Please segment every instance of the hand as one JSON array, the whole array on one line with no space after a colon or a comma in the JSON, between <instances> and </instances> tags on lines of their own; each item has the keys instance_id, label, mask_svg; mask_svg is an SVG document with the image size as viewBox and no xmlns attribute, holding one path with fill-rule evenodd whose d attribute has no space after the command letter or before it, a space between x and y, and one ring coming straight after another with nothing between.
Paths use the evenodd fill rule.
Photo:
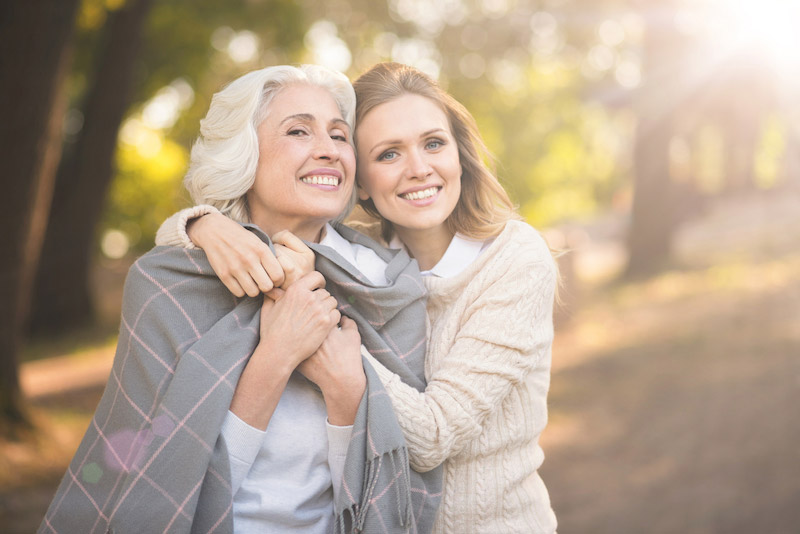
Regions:
<instances>
[{"instance_id":1,"label":"hand","mask_svg":"<svg viewBox=\"0 0 800 534\"><path fill-rule=\"evenodd\" d=\"M317 351L298 366L297 370L310 380L318 385L322 391L326 406L329 422L334 425L343 426L353 424L358 406L366 388L366 378L363 368L361 354L361 339L355 322L346 317L342 317L341 328L332 329Z\"/></svg>"},{"instance_id":2,"label":"hand","mask_svg":"<svg viewBox=\"0 0 800 534\"><path fill-rule=\"evenodd\" d=\"M314 271L302 277L284 292L283 298L276 302L265 296L261 311L259 346L255 349L254 358L263 351L273 353L280 351L285 362L293 369L317 350L331 331L335 330L341 316L337 308L337 301L324 289L325 281L320 273Z\"/></svg>"},{"instance_id":3,"label":"hand","mask_svg":"<svg viewBox=\"0 0 800 534\"><path fill-rule=\"evenodd\" d=\"M272 236L272 240L276 250L277 255L277 259L283 270L284 276L284 282L278 286L285 290L300 278L314 270L315 266L315 257L314 253L303 241L287 230L279 232Z\"/></svg>"},{"instance_id":4,"label":"hand","mask_svg":"<svg viewBox=\"0 0 800 534\"><path fill-rule=\"evenodd\" d=\"M317 350L332 329L337 330L336 325L340 318L335 299L324 290L324 279L320 273L313 272L301 278L285 292L284 297L277 303L265 296L262 304L260 323L260 341L246 365L236 386L229 409L246 423L262 431L266 429L289 379L296 366Z\"/></svg>"},{"instance_id":5,"label":"hand","mask_svg":"<svg viewBox=\"0 0 800 534\"><path fill-rule=\"evenodd\" d=\"M187 234L196 245L204 250L213 269L225 286L237 297L247 295L254 297L284 284L285 278L281 264L266 244L255 235L224 215L217 213L210 213L187 223Z\"/></svg>"}]
</instances>

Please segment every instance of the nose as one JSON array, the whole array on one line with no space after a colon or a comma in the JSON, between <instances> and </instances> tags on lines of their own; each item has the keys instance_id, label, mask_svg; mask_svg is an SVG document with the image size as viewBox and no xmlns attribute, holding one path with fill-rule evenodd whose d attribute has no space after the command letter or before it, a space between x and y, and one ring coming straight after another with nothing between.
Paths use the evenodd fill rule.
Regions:
<instances>
[{"instance_id":1,"label":"nose","mask_svg":"<svg viewBox=\"0 0 800 534\"><path fill-rule=\"evenodd\" d=\"M427 159L425 154L419 150L411 150L408 154L408 160L407 169L408 177L414 179L425 179L433 173L433 170Z\"/></svg>"},{"instance_id":2,"label":"nose","mask_svg":"<svg viewBox=\"0 0 800 534\"><path fill-rule=\"evenodd\" d=\"M339 156L339 152L335 142L329 135L318 135L315 140L313 150L313 157L316 159L320 159L332 161L338 160Z\"/></svg>"}]
</instances>

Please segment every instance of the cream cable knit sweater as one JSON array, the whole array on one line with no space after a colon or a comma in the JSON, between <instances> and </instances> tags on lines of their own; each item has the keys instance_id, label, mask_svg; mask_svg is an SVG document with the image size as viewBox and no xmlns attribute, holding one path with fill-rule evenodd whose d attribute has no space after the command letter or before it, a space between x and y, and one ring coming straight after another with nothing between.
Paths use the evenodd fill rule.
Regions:
<instances>
[{"instance_id":1,"label":"cream cable knit sweater","mask_svg":"<svg viewBox=\"0 0 800 534\"><path fill-rule=\"evenodd\" d=\"M371 360L388 391L408 443L412 467L422 472L444 462L443 499L433 532L453 534L553 533L557 526L546 489L537 471L545 457L537 441L547 421L546 397L549 384L553 330L552 313L557 271L549 250L541 236L526 223L511 221L485 252L462 273L449 279L425 277L431 328L425 371L428 383L424 394L410 388L375 360Z\"/></svg>"}]
</instances>

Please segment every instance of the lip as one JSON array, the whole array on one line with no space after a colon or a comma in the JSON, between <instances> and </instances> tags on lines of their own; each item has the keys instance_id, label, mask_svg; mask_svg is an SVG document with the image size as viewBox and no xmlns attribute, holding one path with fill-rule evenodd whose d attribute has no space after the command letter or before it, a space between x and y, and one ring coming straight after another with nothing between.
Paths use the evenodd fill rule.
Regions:
<instances>
[{"instance_id":1,"label":"lip","mask_svg":"<svg viewBox=\"0 0 800 534\"><path fill-rule=\"evenodd\" d=\"M329 168L317 168L319 169L314 169L306 173L300 177L300 182L308 186L327 191L333 191L338 190L343 183L343 176L341 172L335 169ZM337 185L325 184L320 184L304 182L303 179L314 176L323 176L336 178L337 182Z\"/></svg>"},{"instance_id":2,"label":"lip","mask_svg":"<svg viewBox=\"0 0 800 534\"><path fill-rule=\"evenodd\" d=\"M338 178L341 184L342 178L342 173L336 169L328 168L319 168L310 171L303 175L303 177L323 175L330 176L334 176Z\"/></svg>"},{"instance_id":3,"label":"lip","mask_svg":"<svg viewBox=\"0 0 800 534\"><path fill-rule=\"evenodd\" d=\"M443 185L432 183L427 184L404 190L397 194L400 196L425 190L430 188L435 187L441 191Z\"/></svg>"},{"instance_id":4,"label":"lip","mask_svg":"<svg viewBox=\"0 0 800 534\"><path fill-rule=\"evenodd\" d=\"M425 207L431 205L437 200L441 193L443 186L438 184L427 184L427 185L411 188L408 189L398 194L398 198L404 202L416 207ZM426 190L431 188L436 187L436 192L429 197L418 199L409 199L402 196L408 194Z\"/></svg>"}]
</instances>

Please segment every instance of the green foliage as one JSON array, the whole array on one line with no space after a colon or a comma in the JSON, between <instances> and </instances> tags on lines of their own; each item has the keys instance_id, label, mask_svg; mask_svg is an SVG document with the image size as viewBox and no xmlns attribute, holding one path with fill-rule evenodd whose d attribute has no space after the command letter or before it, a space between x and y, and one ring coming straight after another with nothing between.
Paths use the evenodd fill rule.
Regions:
<instances>
[{"instance_id":1,"label":"green foliage","mask_svg":"<svg viewBox=\"0 0 800 534\"><path fill-rule=\"evenodd\" d=\"M122 142L118 148L116 160L118 172L112 185L108 201L110 206L104 221L104 227L121 230L128 236L132 249L140 254L153 246L153 236L163 220L174 212L177 206L185 204L188 196L182 188L181 183L188 159L188 153L184 147L168 139L161 139L155 132L150 132L152 145L148 152L136 146Z\"/></svg>"}]
</instances>

